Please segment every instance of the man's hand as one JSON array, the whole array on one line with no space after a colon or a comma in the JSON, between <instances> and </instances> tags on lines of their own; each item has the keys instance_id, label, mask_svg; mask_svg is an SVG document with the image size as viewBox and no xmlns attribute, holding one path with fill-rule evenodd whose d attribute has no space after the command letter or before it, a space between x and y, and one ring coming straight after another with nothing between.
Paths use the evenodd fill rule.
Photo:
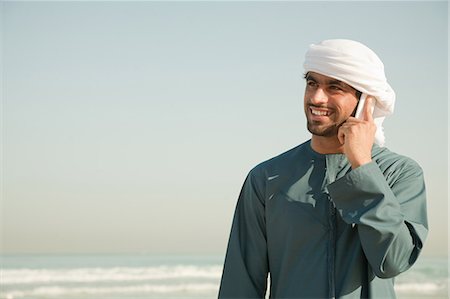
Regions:
<instances>
[{"instance_id":1,"label":"man's hand","mask_svg":"<svg viewBox=\"0 0 450 299\"><path fill-rule=\"evenodd\" d=\"M371 152L374 141L375 132L377 128L373 120L372 112L370 108L371 101L376 101L372 97L368 96L365 103L362 113L362 119L358 119L354 117L349 117L345 123L339 128L338 135L339 142L343 145L344 153L349 161L353 169L372 161L371 156Z\"/></svg>"}]
</instances>

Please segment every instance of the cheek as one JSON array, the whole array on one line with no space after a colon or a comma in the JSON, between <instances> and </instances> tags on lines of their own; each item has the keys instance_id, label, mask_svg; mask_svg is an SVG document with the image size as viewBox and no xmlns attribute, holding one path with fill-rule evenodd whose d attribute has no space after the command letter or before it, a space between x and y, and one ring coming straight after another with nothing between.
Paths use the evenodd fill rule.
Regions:
<instances>
[{"instance_id":1,"label":"cheek","mask_svg":"<svg viewBox=\"0 0 450 299\"><path fill-rule=\"evenodd\" d=\"M349 104L349 109L348 109L350 113L350 114L354 114L352 113L355 112L358 104L358 101L355 101L355 102L350 105Z\"/></svg>"},{"instance_id":2,"label":"cheek","mask_svg":"<svg viewBox=\"0 0 450 299\"><path fill-rule=\"evenodd\" d=\"M356 98L352 97L347 97L341 102L342 104L340 106L342 110L341 112L346 114L351 115L356 108L358 103L358 101Z\"/></svg>"},{"instance_id":3,"label":"cheek","mask_svg":"<svg viewBox=\"0 0 450 299\"><path fill-rule=\"evenodd\" d=\"M303 101L303 105L305 108L305 110L308 104L308 98L307 93L305 90Z\"/></svg>"}]
</instances>

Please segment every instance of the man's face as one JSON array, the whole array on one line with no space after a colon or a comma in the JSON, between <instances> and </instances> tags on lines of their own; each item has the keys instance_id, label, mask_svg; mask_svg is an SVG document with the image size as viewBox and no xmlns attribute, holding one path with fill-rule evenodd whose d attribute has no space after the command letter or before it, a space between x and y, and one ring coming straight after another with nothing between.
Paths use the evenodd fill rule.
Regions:
<instances>
[{"instance_id":1,"label":"man's face","mask_svg":"<svg viewBox=\"0 0 450 299\"><path fill-rule=\"evenodd\" d=\"M337 135L338 130L341 124L345 122L352 114L357 106L358 100L356 96L356 90L349 85L341 81L313 72L309 72L306 76L306 85L304 97L304 107L307 120L307 128L313 135L329 137Z\"/></svg>"}]
</instances>

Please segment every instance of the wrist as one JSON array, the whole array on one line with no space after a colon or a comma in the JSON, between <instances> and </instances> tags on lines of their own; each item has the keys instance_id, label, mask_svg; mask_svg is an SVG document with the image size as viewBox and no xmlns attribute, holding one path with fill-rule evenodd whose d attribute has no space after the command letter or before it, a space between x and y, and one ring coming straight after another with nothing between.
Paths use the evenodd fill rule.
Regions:
<instances>
[{"instance_id":1,"label":"wrist","mask_svg":"<svg viewBox=\"0 0 450 299\"><path fill-rule=\"evenodd\" d=\"M361 160L359 161L351 162L351 165L352 169L355 169L359 167L372 162L372 159L370 158L368 159Z\"/></svg>"}]
</instances>

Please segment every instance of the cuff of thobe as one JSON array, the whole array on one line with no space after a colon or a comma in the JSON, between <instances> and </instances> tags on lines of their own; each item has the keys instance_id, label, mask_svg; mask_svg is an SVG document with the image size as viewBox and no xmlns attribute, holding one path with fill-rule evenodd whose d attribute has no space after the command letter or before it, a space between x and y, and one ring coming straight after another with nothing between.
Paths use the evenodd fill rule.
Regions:
<instances>
[{"instance_id":1,"label":"cuff of thobe","mask_svg":"<svg viewBox=\"0 0 450 299\"><path fill-rule=\"evenodd\" d=\"M360 223L361 217L369 211L377 207L379 208L394 207L398 212L400 207L397 201L393 200L394 196L385 196L388 194L393 194L381 171L376 163L372 161L357 168L351 171L341 178L330 184L327 188L332 199L344 220L348 223ZM377 217L376 212L373 216Z\"/></svg>"}]
</instances>

